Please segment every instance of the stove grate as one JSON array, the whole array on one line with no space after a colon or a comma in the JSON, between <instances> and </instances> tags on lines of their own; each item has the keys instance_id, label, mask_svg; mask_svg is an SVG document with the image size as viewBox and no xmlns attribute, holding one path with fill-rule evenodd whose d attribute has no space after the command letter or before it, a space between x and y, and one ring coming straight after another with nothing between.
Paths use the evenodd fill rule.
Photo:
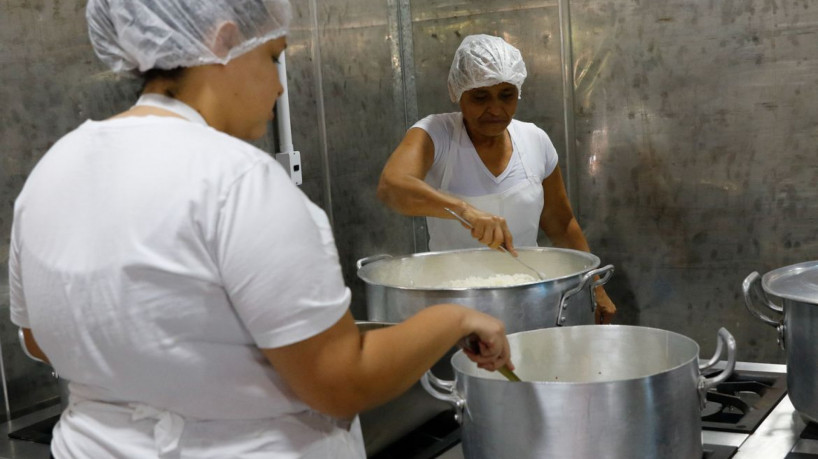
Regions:
<instances>
[{"instance_id":1,"label":"stove grate","mask_svg":"<svg viewBox=\"0 0 818 459\"><path fill-rule=\"evenodd\" d=\"M786 394L786 374L782 373L743 371L736 370L726 381L707 392L707 404L702 413L702 429L709 430L752 434L770 412Z\"/></svg>"}]
</instances>

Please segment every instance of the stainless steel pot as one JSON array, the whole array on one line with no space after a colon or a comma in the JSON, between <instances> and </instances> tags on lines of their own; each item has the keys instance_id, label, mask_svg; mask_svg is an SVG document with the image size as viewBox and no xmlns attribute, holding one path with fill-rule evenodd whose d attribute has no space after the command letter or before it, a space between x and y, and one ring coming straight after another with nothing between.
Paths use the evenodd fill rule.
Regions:
<instances>
[{"instance_id":1,"label":"stainless steel pot","mask_svg":"<svg viewBox=\"0 0 818 459\"><path fill-rule=\"evenodd\" d=\"M767 273L762 277L756 272L751 273L743 282L743 288L747 309L756 317L777 329L779 345L787 352L787 377L788 395L795 409L811 422L818 422L818 261L811 261L780 268ZM768 296L778 297L783 306L776 305ZM761 302L761 306L756 306L753 291L756 298Z\"/></svg>"},{"instance_id":2,"label":"stainless steel pot","mask_svg":"<svg viewBox=\"0 0 818 459\"><path fill-rule=\"evenodd\" d=\"M565 325L593 324L595 302L592 289L607 282L613 272L612 264L598 269L601 260L593 254L576 250L553 248L527 248L518 250L520 259L546 275L547 279L514 286L470 288L447 288L444 283L470 277L488 277L499 274L530 274L506 254L487 249L473 249L422 253L399 257L379 255L357 261L358 275L366 284L368 318L373 321L398 322L405 320L427 306L442 303L459 303L502 319L509 333Z\"/></svg>"},{"instance_id":3,"label":"stainless steel pot","mask_svg":"<svg viewBox=\"0 0 818 459\"><path fill-rule=\"evenodd\" d=\"M382 405L359 414L366 453L370 457L380 452L394 442L420 426L437 415L451 408L448 404L432 397L424 390L420 384L416 383L400 396ZM358 321L358 329L362 332L388 327L394 324L388 323ZM443 363L448 367L448 361Z\"/></svg>"},{"instance_id":4,"label":"stainless steel pot","mask_svg":"<svg viewBox=\"0 0 818 459\"><path fill-rule=\"evenodd\" d=\"M623 326L578 326L537 330L508 335L517 372L523 382L507 382L499 375L480 370L460 351L452 359L456 381L441 381L428 372L420 381L429 393L455 406L462 429L463 452L467 459L524 458L575 459L702 458L701 414L707 390L729 377L735 365L735 340L724 328L720 329L716 355L701 369L698 361L699 347L695 341L673 332L645 327ZM700 375L700 370L714 366L726 344L728 361L724 371L709 379Z\"/></svg>"}]
</instances>

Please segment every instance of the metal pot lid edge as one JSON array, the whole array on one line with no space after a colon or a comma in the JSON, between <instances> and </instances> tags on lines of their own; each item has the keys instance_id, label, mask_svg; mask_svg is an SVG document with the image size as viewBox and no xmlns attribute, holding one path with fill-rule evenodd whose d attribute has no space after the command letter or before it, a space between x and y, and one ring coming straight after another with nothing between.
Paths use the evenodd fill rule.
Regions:
<instances>
[{"instance_id":1,"label":"metal pot lid edge","mask_svg":"<svg viewBox=\"0 0 818 459\"><path fill-rule=\"evenodd\" d=\"M806 303L811 303L818 304L818 260L813 260L782 267L766 273L762 277L762 286L765 292L769 294L781 298Z\"/></svg>"}]
</instances>

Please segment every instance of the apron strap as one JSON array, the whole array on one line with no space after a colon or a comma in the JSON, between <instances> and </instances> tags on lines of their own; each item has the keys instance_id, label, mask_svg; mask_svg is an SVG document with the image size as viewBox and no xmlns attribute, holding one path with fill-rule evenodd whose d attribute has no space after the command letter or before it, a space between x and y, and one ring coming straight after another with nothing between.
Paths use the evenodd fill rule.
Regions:
<instances>
[{"instance_id":1,"label":"apron strap","mask_svg":"<svg viewBox=\"0 0 818 459\"><path fill-rule=\"evenodd\" d=\"M464 130L463 127L463 119L462 114L458 113L457 120L454 124L454 129L451 141L447 144L446 159L444 164L443 177L442 175L440 190L448 193L451 179L454 167L455 157L458 152L462 134Z\"/></svg>"}]
</instances>

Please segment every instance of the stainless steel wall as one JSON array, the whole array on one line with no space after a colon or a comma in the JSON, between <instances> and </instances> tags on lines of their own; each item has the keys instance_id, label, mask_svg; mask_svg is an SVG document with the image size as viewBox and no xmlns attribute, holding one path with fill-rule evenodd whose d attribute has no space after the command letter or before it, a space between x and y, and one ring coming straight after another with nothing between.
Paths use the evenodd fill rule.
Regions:
<instances>
[{"instance_id":1,"label":"stainless steel wall","mask_svg":"<svg viewBox=\"0 0 818 459\"><path fill-rule=\"evenodd\" d=\"M741 360L781 362L784 356L776 347L774 330L750 318L742 303L741 282L748 273L818 258L818 203L815 186L818 172L818 3L798 0L689 1L573 0L571 4L575 77L575 114L580 173L580 221L586 228L594 251L619 268L608 289L619 304L624 321L679 331L697 340L706 349L713 349L716 326L726 326L737 338Z\"/></svg>"},{"instance_id":2,"label":"stainless steel wall","mask_svg":"<svg viewBox=\"0 0 818 459\"><path fill-rule=\"evenodd\" d=\"M404 254L420 246L421 223L383 209L373 194L382 165L409 125L426 114L456 110L447 98L446 77L452 54L463 36L474 33L500 34L521 49L529 69L517 118L535 122L548 132L560 153L565 176L577 185L573 198L593 251L618 269L607 289L620 308L619 323L643 324L677 331L696 339L708 353L714 346L715 329L724 324L736 335L743 360L781 362L784 356L775 346L774 331L754 322L743 308L739 285L746 274L818 257L818 233L814 226L818 123L816 84L818 13L810 0L705 1L587 0L306 0L295 3L295 19L287 53L294 145L302 154L305 193L332 215L341 260L353 294L353 314L364 317L363 287L355 276L354 260L378 253ZM9 324L6 263L12 204L31 168L52 143L86 118L105 118L133 102L138 84L113 78L97 61L86 39L83 0L8 0L0 4L0 150L0 184L0 340L11 411L23 412L57 394L48 368L28 362L18 350L15 331ZM276 146L268 138L258 145L272 153ZM563 58L572 76L564 80Z\"/></svg>"}]
</instances>

